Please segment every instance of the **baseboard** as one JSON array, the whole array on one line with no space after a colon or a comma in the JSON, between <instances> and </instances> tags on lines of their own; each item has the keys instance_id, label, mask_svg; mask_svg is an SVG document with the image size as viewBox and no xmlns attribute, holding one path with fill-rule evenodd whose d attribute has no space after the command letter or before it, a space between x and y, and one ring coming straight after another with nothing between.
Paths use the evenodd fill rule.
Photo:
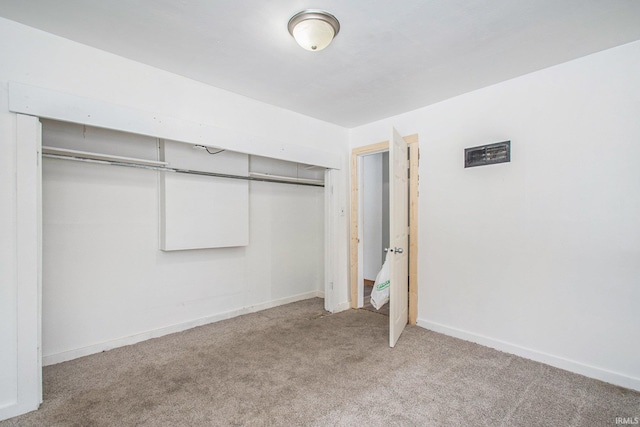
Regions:
<instances>
[{"instance_id":1,"label":"baseboard","mask_svg":"<svg viewBox=\"0 0 640 427\"><path fill-rule=\"evenodd\" d=\"M424 319L417 319L418 326L446 335L472 342L532 360L575 373L623 387L635 390L640 391L640 379L616 372L596 367L572 360L524 347L500 340L459 329Z\"/></svg>"},{"instance_id":2,"label":"baseboard","mask_svg":"<svg viewBox=\"0 0 640 427\"><path fill-rule=\"evenodd\" d=\"M159 337L173 333L180 332L196 327L228 319L242 315L256 312L286 304L317 297L321 297L322 292L318 291L309 292L241 308L173 325L113 340L55 354L47 355L42 358L43 366L51 365L98 353L120 347L135 344L150 339Z\"/></svg>"},{"instance_id":3,"label":"baseboard","mask_svg":"<svg viewBox=\"0 0 640 427\"><path fill-rule=\"evenodd\" d=\"M3 404L0 407L0 421L1 421L21 415L38 409L39 405L35 404L26 405L24 404L19 404L14 400Z\"/></svg>"}]
</instances>

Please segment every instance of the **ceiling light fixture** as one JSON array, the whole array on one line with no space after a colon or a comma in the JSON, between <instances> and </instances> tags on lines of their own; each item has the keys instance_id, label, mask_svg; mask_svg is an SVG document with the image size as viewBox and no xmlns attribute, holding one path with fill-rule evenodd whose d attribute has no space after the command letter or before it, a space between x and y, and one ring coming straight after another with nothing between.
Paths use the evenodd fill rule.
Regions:
<instances>
[{"instance_id":1,"label":"ceiling light fixture","mask_svg":"<svg viewBox=\"0 0 640 427\"><path fill-rule=\"evenodd\" d=\"M288 27L289 32L300 46L309 51L319 51L327 47L338 33L340 29L339 21L332 15L325 11L312 9L308 9L300 12L295 15L289 20Z\"/></svg>"}]
</instances>

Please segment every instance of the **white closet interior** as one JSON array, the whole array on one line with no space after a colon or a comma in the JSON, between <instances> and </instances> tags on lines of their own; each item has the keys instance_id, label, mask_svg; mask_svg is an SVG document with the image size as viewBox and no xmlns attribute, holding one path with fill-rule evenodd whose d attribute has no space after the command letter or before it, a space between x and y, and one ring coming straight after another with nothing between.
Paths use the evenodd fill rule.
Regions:
<instances>
[{"instance_id":1,"label":"white closet interior","mask_svg":"<svg viewBox=\"0 0 640 427\"><path fill-rule=\"evenodd\" d=\"M142 167L120 167L95 159L91 161L70 161L66 158L43 157L43 361L45 365L123 345L264 307L322 295L324 268L324 168L232 152L213 154L189 144L43 119L43 145L53 150L73 150L103 155L105 161L133 159L148 163ZM226 234L214 234L215 238L239 237L238 241L214 249L200 242L198 250L185 250L176 243L189 231L191 243L212 230L223 230ZM154 170L165 166L244 176L249 179L269 179L274 176L286 183L192 175ZM167 176L189 179L167 190ZM163 234L174 246L175 251L162 250ZM168 234L167 219L179 225ZM227 215L218 215L219 210L227 209Z\"/></svg>"}]
</instances>

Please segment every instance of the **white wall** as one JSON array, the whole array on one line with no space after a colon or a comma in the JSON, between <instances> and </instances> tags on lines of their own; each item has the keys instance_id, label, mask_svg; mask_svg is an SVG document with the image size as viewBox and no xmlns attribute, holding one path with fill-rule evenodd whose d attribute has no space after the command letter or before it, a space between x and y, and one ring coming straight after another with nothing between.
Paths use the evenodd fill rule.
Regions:
<instances>
[{"instance_id":1,"label":"white wall","mask_svg":"<svg viewBox=\"0 0 640 427\"><path fill-rule=\"evenodd\" d=\"M358 146L386 139L391 124L405 134L420 134L419 261L419 326L478 342L621 385L640 390L640 317L638 311L640 284L640 132L640 42L635 42L463 95L438 104L351 130L351 145ZM505 140L512 140L512 163L463 169L463 148Z\"/></svg>"},{"instance_id":2,"label":"white wall","mask_svg":"<svg viewBox=\"0 0 640 427\"><path fill-rule=\"evenodd\" d=\"M382 204L383 208L382 215L382 247L385 248L390 247L390 242L389 199L389 151L381 153L382 159Z\"/></svg>"},{"instance_id":3,"label":"white wall","mask_svg":"<svg viewBox=\"0 0 640 427\"><path fill-rule=\"evenodd\" d=\"M7 82L14 81L108 104L160 115L192 124L192 130L200 124L227 129L260 147L262 156L268 154L260 144L264 140L273 157L282 157L282 150L294 149L288 157L308 157L308 152L325 151L341 157L346 166L347 131L339 127L258 102L85 46L0 18L0 161L1 170L0 193L3 200L0 210L0 293L2 297L0 317L0 419L15 413L18 386L20 382L15 367L17 346L16 293L16 236L15 232L16 206L15 176L17 167L15 140L15 115L8 111ZM344 189L345 171L336 173L336 203L331 207L338 220L335 227L339 231L337 257L340 261L334 281L336 288L335 301L341 304L347 300L347 247L348 240L346 210L348 195ZM229 310L229 306L218 300L214 303L179 308L165 319L165 326L192 316L215 316ZM210 271L214 265L225 266L218 277L228 277L239 262L224 264L222 258L204 261L199 254L189 258L187 253L176 271L192 263L204 263L195 280L201 280L205 270ZM150 207L150 182L144 177L139 187L127 190L127 197L140 197L143 204ZM262 290L258 299L263 302L292 295L297 290L286 288ZM279 279L281 273L270 267L275 261L267 257L257 272L269 271L272 280ZM141 316L138 324L153 328L159 325L153 320L161 318L160 313L151 318ZM215 146L233 145L236 141L212 141ZM145 208L140 207L133 217L139 223ZM140 224L140 233L150 233L150 224ZM277 207L270 207L268 201L261 201L264 207L277 211ZM58 349L62 351L76 344L65 343ZM162 310L161 306L149 306L147 310ZM164 290L166 298L172 292ZM245 301L253 304L252 297ZM67 105L70 111L76 106ZM111 339L108 335L99 339Z\"/></svg>"},{"instance_id":4,"label":"white wall","mask_svg":"<svg viewBox=\"0 0 640 427\"><path fill-rule=\"evenodd\" d=\"M364 279L371 280L375 280L378 273L382 265L382 239L383 225L382 221L383 211L382 197L383 193L382 168L382 153L363 156L363 182L361 186L361 191L363 191L363 240L364 244L363 263Z\"/></svg>"},{"instance_id":5,"label":"white wall","mask_svg":"<svg viewBox=\"0 0 640 427\"><path fill-rule=\"evenodd\" d=\"M256 143L278 141L285 145L299 146L343 154L348 133L343 128L231 93L220 89L74 42L4 19L0 17L0 50L4 55L0 67L0 81L13 81L139 110L199 124L209 125L232 130L239 130L256 138ZM236 141L211 141L224 146L233 145ZM273 147L275 156L283 147Z\"/></svg>"}]
</instances>

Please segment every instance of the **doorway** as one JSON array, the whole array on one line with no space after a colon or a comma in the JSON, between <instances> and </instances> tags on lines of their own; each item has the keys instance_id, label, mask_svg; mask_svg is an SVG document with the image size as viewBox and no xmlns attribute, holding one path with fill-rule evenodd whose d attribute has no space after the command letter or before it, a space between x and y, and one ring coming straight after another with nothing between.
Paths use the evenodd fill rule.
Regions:
<instances>
[{"instance_id":1,"label":"doorway","mask_svg":"<svg viewBox=\"0 0 640 427\"><path fill-rule=\"evenodd\" d=\"M361 308L364 303L364 281L369 278L365 276L365 244L362 209L362 202L365 162L366 157L387 152L389 148L389 140L353 149L351 157L351 211L350 244L350 299L352 308ZM409 324L415 325L417 317L417 265L418 199L418 165L419 159L418 134L403 137L409 148L409 296Z\"/></svg>"},{"instance_id":2,"label":"doorway","mask_svg":"<svg viewBox=\"0 0 640 427\"><path fill-rule=\"evenodd\" d=\"M359 190L359 216L362 252L363 276L363 289L358 289L358 294L363 296L363 303L357 305L364 309L389 316L389 305L385 304L377 309L375 303L372 304L371 297L375 282L388 254L382 249L390 247L389 224L389 151L362 156L362 169Z\"/></svg>"}]
</instances>

